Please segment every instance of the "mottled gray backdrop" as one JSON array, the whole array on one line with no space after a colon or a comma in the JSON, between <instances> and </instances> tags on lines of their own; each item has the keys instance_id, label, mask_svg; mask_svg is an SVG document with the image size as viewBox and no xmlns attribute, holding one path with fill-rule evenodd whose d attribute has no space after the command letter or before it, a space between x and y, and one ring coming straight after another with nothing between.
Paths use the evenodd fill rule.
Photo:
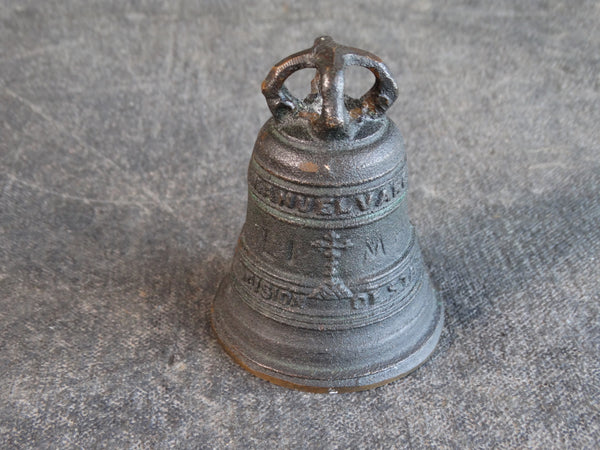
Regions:
<instances>
[{"instance_id":1,"label":"mottled gray backdrop","mask_svg":"<svg viewBox=\"0 0 600 450\"><path fill-rule=\"evenodd\" d=\"M600 441L600 4L594 1L300 2L167 1L1 0L0 5L0 447L71 448L329 448L480 447L593 448ZM239 369L218 346L208 323L210 302L229 261L244 218L246 197L245 172L257 131L269 115L259 85L274 62L311 45L314 38L327 32L339 42L373 51L388 63L400 86L399 99L389 113L405 135L410 171L409 209L421 239L425 259L446 306L446 325L437 351L429 362L410 377L372 391L341 395L317 395L286 390L258 379Z\"/></svg>"}]
</instances>

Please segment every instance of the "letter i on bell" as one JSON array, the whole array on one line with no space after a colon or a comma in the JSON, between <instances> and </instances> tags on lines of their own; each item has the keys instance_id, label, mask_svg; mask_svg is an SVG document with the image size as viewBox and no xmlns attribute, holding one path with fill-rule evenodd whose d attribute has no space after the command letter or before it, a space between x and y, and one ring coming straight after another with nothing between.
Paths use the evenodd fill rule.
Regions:
<instances>
[{"instance_id":1,"label":"letter i on bell","mask_svg":"<svg viewBox=\"0 0 600 450\"><path fill-rule=\"evenodd\" d=\"M328 37L319 37L313 47L290 56L274 66L261 86L273 116L265 124L258 135L248 170L248 212L229 271L221 283L212 308L212 325L221 344L232 358L251 373L280 385L314 392L351 391L377 387L410 373L427 359L436 346L443 324L443 305L438 301L423 263L417 237L406 212L406 157L399 129L384 113L397 98L397 87L386 66L377 56L359 49L339 45ZM347 66L363 66L374 74L376 82L359 100L344 95L344 77ZM308 68L316 70L309 95L303 100L293 97L283 83L293 72Z\"/></svg>"}]
</instances>

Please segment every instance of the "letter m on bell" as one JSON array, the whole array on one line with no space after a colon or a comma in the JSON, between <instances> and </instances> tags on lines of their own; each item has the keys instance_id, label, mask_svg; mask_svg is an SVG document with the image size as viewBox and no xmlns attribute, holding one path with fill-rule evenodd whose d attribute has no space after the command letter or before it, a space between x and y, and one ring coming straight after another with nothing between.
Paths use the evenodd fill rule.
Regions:
<instances>
[{"instance_id":1,"label":"letter m on bell","mask_svg":"<svg viewBox=\"0 0 600 450\"><path fill-rule=\"evenodd\" d=\"M365 256L365 260L370 260L374 259L381 254L385 254L385 249L382 237L377 236L372 238L367 239L366 244Z\"/></svg>"}]
</instances>

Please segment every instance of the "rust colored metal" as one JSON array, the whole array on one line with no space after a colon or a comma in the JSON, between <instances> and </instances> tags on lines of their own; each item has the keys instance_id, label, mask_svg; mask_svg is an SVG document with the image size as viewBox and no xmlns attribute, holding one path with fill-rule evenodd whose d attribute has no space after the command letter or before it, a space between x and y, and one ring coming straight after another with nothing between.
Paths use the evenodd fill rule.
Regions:
<instances>
[{"instance_id":1,"label":"rust colored metal","mask_svg":"<svg viewBox=\"0 0 600 450\"><path fill-rule=\"evenodd\" d=\"M372 53L337 44L329 37L319 37L312 47L284 59L274 66L261 86L273 116L259 132L248 170L249 193L247 215L229 273L224 278L215 297L211 322L221 344L234 360L253 374L283 386L316 392L343 392L377 387L408 374L422 364L435 348L443 325L443 305L438 301L423 263L417 237L407 215L405 197L407 186L406 159L402 138L395 124L384 115L397 97L397 87L386 65ZM358 100L344 95L345 69L353 65L365 67L375 75L374 86ZM294 97L283 84L294 71L309 68L316 69L309 96L302 100Z\"/></svg>"}]
</instances>

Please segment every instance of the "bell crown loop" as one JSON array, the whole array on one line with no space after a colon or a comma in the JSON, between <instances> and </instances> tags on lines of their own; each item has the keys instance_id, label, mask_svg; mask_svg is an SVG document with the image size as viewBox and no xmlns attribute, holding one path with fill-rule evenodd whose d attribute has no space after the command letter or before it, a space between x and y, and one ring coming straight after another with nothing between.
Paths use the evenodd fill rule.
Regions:
<instances>
[{"instance_id":1,"label":"bell crown loop","mask_svg":"<svg viewBox=\"0 0 600 450\"><path fill-rule=\"evenodd\" d=\"M278 62L271 70L262 84L262 91L277 123L286 123L292 121L307 121L310 135L320 139L343 138L353 138L359 133L366 123L385 119L385 112L397 98L398 88L387 67L378 56L363 50L338 44L330 36L321 36L314 41L313 47L294 54ZM375 77L375 83L359 100L344 95L344 79L345 69L349 66L361 66L371 71ZM311 92L305 99L301 100L292 95L284 84L288 77L296 71L309 68L316 69L316 74L311 83Z\"/></svg>"}]
</instances>

